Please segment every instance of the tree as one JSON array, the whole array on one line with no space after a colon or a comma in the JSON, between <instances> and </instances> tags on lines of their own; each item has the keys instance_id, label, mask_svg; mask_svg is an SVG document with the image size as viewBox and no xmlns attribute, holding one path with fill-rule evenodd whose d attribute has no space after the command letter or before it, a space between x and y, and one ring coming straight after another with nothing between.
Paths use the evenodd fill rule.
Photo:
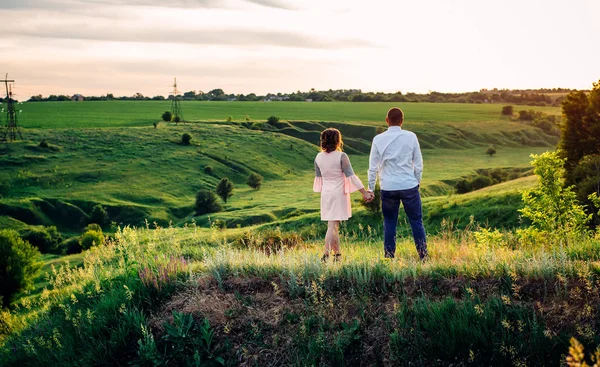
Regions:
<instances>
[{"instance_id":1,"label":"tree","mask_svg":"<svg viewBox=\"0 0 600 367\"><path fill-rule=\"evenodd\" d=\"M560 152L547 152L540 155L530 155L534 159L531 163L534 168L534 173L538 178L539 183L537 188L524 191L522 195L524 207L518 211L526 218L531 220L533 228L546 234L561 237L571 233L580 233L584 231L587 222L591 219L591 215L587 215L577 200L576 195L571 186L565 188L564 183L565 173L564 164L566 159L560 157Z\"/></svg>"},{"instance_id":2,"label":"tree","mask_svg":"<svg viewBox=\"0 0 600 367\"><path fill-rule=\"evenodd\" d=\"M190 134L186 133L185 133L182 135L181 142L183 145L190 145L191 139L192 141L192 136Z\"/></svg>"},{"instance_id":3,"label":"tree","mask_svg":"<svg viewBox=\"0 0 600 367\"><path fill-rule=\"evenodd\" d=\"M514 110L512 105L502 106L502 115L511 116L513 115Z\"/></svg>"},{"instance_id":4,"label":"tree","mask_svg":"<svg viewBox=\"0 0 600 367\"><path fill-rule=\"evenodd\" d=\"M196 215L201 215L218 212L222 211L222 205L218 202L218 198L215 193L205 190L201 190L197 192L196 196L195 207Z\"/></svg>"},{"instance_id":5,"label":"tree","mask_svg":"<svg viewBox=\"0 0 600 367\"><path fill-rule=\"evenodd\" d=\"M248 176L247 182L248 186L252 187L253 189L258 190L262 184L263 178L260 174L253 172Z\"/></svg>"},{"instance_id":6,"label":"tree","mask_svg":"<svg viewBox=\"0 0 600 367\"><path fill-rule=\"evenodd\" d=\"M227 199L233 195L234 185L228 178L222 178L217 185L216 190L216 194L220 197L221 197L224 202L227 202Z\"/></svg>"},{"instance_id":7,"label":"tree","mask_svg":"<svg viewBox=\"0 0 600 367\"><path fill-rule=\"evenodd\" d=\"M94 206L92 211L90 215L90 223L95 223L102 227L104 227L107 223L108 225L108 214L103 206L102 206L98 204Z\"/></svg>"},{"instance_id":8,"label":"tree","mask_svg":"<svg viewBox=\"0 0 600 367\"><path fill-rule=\"evenodd\" d=\"M98 246L103 244L104 242L104 237L101 231L100 232L95 230L87 230L82 236L79 242L83 250L86 250L94 246Z\"/></svg>"},{"instance_id":9,"label":"tree","mask_svg":"<svg viewBox=\"0 0 600 367\"><path fill-rule=\"evenodd\" d=\"M8 306L12 302L15 295L20 291L29 288L33 284L33 280L41 266L38 261L40 254L37 249L27 242L22 240L17 232L13 230L0 230L0 296L3 306Z\"/></svg>"},{"instance_id":10,"label":"tree","mask_svg":"<svg viewBox=\"0 0 600 367\"><path fill-rule=\"evenodd\" d=\"M172 113L169 111L165 111L161 116L162 120L166 122L168 122L172 121L173 117Z\"/></svg>"},{"instance_id":11,"label":"tree","mask_svg":"<svg viewBox=\"0 0 600 367\"><path fill-rule=\"evenodd\" d=\"M486 152L490 157L494 155L495 153L496 155L496 149L493 147L489 147Z\"/></svg>"},{"instance_id":12,"label":"tree","mask_svg":"<svg viewBox=\"0 0 600 367\"><path fill-rule=\"evenodd\" d=\"M278 121L279 123L279 118L275 116L271 116L267 119L267 123L274 126Z\"/></svg>"}]
</instances>

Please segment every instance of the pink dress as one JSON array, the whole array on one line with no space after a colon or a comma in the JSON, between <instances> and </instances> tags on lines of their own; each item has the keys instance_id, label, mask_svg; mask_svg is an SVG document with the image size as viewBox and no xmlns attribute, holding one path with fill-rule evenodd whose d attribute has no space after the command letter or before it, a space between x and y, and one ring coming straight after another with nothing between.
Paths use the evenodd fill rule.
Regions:
<instances>
[{"instance_id":1,"label":"pink dress","mask_svg":"<svg viewBox=\"0 0 600 367\"><path fill-rule=\"evenodd\" d=\"M354 174L347 154L338 151L328 153L324 152L319 153L315 160L315 178L313 188L313 192L321 192L321 220L326 221L336 221L347 220L352 216L351 208L350 193L360 190L364 187L360 179Z\"/></svg>"}]
</instances>

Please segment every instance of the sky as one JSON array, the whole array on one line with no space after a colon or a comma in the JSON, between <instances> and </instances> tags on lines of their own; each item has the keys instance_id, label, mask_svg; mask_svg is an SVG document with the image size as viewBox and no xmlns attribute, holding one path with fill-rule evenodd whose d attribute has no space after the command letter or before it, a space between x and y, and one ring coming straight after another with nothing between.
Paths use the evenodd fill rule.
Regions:
<instances>
[{"instance_id":1,"label":"sky","mask_svg":"<svg viewBox=\"0 0 600 367\"><path fill-rule=\"evenodd\" d=\"M129 0L0 0L0 73L16 80L14 90L20 100L37 94L132 95L138 92L149 96L169 94L175 76L180 91L209 91L216 88L238 94L338 89L392 92L458 92L497 88L520 89L546 87L589 89L600 77L600 21L600 0L501 0L492 2L477 0L368 0Z\"/></svg>"}]
</instances>

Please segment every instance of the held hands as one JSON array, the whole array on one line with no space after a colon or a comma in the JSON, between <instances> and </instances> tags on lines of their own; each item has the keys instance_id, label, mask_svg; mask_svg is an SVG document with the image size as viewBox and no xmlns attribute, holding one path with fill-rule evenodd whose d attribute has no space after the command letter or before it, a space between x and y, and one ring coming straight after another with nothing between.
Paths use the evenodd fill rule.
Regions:
<instances>
[{"instance_id":1,"label":"held hands","mask_svg":"<svg viewBox=\"0 0 600 367\"><path fill-rule=\"evenodd\" d=\"M368 203L372 201L373 201L375 196L373 192L369 191L365 191L363 194L363 200Z\"/></svg>"}]
</instances>

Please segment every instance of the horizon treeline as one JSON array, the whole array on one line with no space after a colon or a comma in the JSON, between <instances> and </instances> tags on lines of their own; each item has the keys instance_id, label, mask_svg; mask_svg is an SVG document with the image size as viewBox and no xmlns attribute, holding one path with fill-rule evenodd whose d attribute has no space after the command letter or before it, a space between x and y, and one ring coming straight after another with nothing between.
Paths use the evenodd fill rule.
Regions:
<instances>
[{"instance_id":1,"label":"horizon treeline","mask_svg":"<svg viewBox=\"0 0 600 367\"><path fill-rule=\"evenodd\" d=\"M286 101L343 102L421 102L444 103L500 103L523 104L533 106L560 106L566 94L574 90L564 88L517 90L499 89L495 88L490 90L483 89L477 92L451 93L444 93L432 91L428 93L417 93L409 92L405 94L400 91L394 93L372 92L363 92L359 89L347 89L320 91L313 89L307 92L283 93L260 95L254 93L246 94L227 94L221 89L216 89L206 92L192 90L176 96L185 101ZM159 95L151 97L138 93L132 96L115 97L111 92L101 96L82 96L84 100L91 101L120 100L157 100L161 101L174 99L173 94L166 97ZM51 95L46 98L40 95L30 97L29 102L64 101L71 101L77 96Z\"/></svg>"}]
</instances>

